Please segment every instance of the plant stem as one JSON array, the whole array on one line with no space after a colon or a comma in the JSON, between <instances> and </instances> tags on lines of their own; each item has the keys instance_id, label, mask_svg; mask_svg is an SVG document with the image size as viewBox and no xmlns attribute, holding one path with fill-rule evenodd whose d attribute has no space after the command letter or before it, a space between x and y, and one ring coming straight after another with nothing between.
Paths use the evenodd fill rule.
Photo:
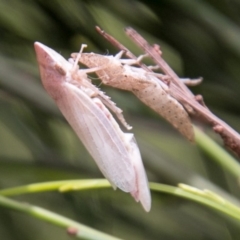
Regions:
<instances>
[{"instance_id":1,"label":"plant stem","mask_svg":"<svg viewBox=\"0 0 240 240\"><path fill-rule=\"evenodd\" d=\"M195 136L195 140L198 145L204 151L214 160L220 165L222 166L235 177L238 179L240 176L240 167L239 162L235 159L225 150L221 147L209 137L202 131L198 128L194 127Z\"/></svg>"},{"instance_id":2,"label":"plant stem","mask_svg":"<svg viewBox=\"0 0 240 240\"><path fill-rule=\"evenodd\" d=\"M90 240L120 240L120 239L101 232L93 229L84 225L67 218L47 210L36 206L24 203L20 203L2 196L0 196L0 205L26 214L45 221L61 227L66 228L66 231L70 234L78 238L82 238Z\"/></svg>"},{"instance_id":3,"label":"plant stem","mask_svg":"<svg viewBox=\"0 0 240 240\"><path fill-rule=\"evenodd\" d=\"M175 187L163 184L155 183L150 183L150 189L156 191L171 194L176 196L200 203L200 204L205 205L221 212L236 219L240 220L240 208L237 206L224 199L220 196L215 193L208 190L202 190L183 184L179 184L179 187ZM95 179L91 180L75 180L59 181L43 183L33 184L2 190L0 191L0 195L9 196L39 192L54 190L66 191L103 188L110 187L112 186L104 179Z\"/></svg>"}]
</instances>

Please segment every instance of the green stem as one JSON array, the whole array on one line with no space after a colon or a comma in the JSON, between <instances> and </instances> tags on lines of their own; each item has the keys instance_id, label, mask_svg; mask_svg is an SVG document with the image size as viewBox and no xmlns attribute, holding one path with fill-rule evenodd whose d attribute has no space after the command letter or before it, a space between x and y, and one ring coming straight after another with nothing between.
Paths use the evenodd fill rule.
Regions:
<instances>
[{"instance_id":1,"label":"green stem","mask_svg":"<svg viewBox=\"0 0 240 240\"><path fill-rule=\"evenodd\" d=\"M18 187L0 190L0 195L7 196L13 196L32 193L39 192L44 192L49 191L58 190L62 192L73 190L80 190L89 189L94 188L92 189L99 188L104 188L109 187L111 186L109 182L107 180L103 179L91 179L87 180L69 180L57 181L42 183L31 184Z\"/></svg>"},{"instance_id":2,"label":"green stem","mask_svg":"<svg viewBox=\"0 0 240 240\"><path fill-rule=\"evenodd\" d=\"M12 200L2 196L0 196L0 205L11 209L16 210L34 217L45 221L61 227L66 228L66 231L76 237L91 240L120 240L120 239L101 232L74 221L62 216L52 212L39 207L28 204L19 203L19 202Z\"/></svg>"},{"instance_id":3,"label":"green stem","mask_svg":"<svg viewBox=\"0 0 240 240\"><path fill-rule=\"evenodd\" d=\"M183 184L179 184L179 187L175 187L162 184L154 183L150 183L150 187L152 191L153 190L170 194L183 198L194 201L201 204L209 207L219 211L236 219L240 220L240 208L231 203L215 193L208 190L202 190Z\"/></svg>"},{"instance_id":4,"label":"green stem","mask_svg":"<svg viewBox=\"0 0 240 240\"><path fill-rule=\"evenodd\" d=\"M150 183L150 187L152 190L170 194L183 198L194 201L212 208L228 215L236 219L240 220L240 208L231 203L220 196L208 190L200 190L186 185L180 184L179 187L175 187L157 183ZM23 194L55 190L66 191L76 190L93 189L110 187L111 186L107 180L103 179L94 179L92 180L75 180L59 181L43 183L33 184L2 190L0 191L0 195L5 196L13 196Z\"/></svg>"},{"instance_id":5,"label":"green stem","mask_svg":"<svg viewBox=\"0 0 240 240\"><path fill-rule=\"evenodd\" d=\"M196 127L194 127L195 133L195 139L198 146L205 152L214 160L219 164L224 167L224 169L228 170L233 176L239 178L240 176L240 166L239 162L235 159L227 152L220 146L210 138L202 131Z\"/></svg>"}]
</instances>

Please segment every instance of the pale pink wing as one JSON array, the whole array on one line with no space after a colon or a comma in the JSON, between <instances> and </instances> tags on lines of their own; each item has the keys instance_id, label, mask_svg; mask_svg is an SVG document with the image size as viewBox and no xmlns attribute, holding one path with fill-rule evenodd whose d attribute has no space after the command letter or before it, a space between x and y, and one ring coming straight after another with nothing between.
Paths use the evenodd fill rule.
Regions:
<instances>
[{"instance_id":1,"label":"pale pink wing","mask_svg":"<svg viewBox=\"0 0 240 240\"><path fill-rule=\"evenodd\" d=\"M135 180L136 178L134 169L127 149L119 135L112 126L108 118L104 113L97 105L93 103L92 99L88 96L80 89L68 83L63 84L64 92L56 102L59 108L84 145L96 162L105 177L115 186L126 192L131 192L135 187Z\"/></svg>"}]
</instances>

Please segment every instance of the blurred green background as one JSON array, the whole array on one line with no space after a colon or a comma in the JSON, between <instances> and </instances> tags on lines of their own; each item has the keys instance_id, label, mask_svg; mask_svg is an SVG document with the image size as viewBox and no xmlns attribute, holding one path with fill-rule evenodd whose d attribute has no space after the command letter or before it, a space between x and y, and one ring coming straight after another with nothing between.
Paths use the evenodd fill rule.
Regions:
<instances>
[{"instance_id":1,"label":"blurred green background","mask_svg":"<svg viewBox=\"0 0 240 240\"><path fill-rule=\"evenodd\" d=\"M113 1L109 0L96 1L67 0L37 1L0 0L0 184L1 188L13 187L31 183L57 180L95 178L103 177L94 162L63 118L53 102L42 87L33 46L34 41L42 42L68 58L72 52L78 51L82 43L89 44L86 51L104 54L116 54L118 50L113 47L94 31L96 24L112 35L138 55L142 53L125 35L123 29L127 26L131 26L141 33L149 42L160 44L165 59L181 77L203 77L204 81L200 86L192 88L194 93L203 95L207 106L217 115L240 132L239 118L240 114L240 2L236 0L220 1L214 0L204 1L180 0L136 1L132 0ZM158 239L171 240L175 239L218 240L239 239L240 233L239 222L198 204L165 194L152 192L153 203L151 213L146 213L128 194L110 189L100 189L62 194L55 192L21 196L13 199L34 204L58 213L92 227L123 239ZM200 188L210 189L240 205L239 179L233 176L218 164L196 144L189 143L167 123L143 104L130 93L105 87L101 86L123 110L128 123L134 127L133 131L138 141L149 180L174 185L180 182ZM65 230L26 215L0 207L0 239L9 240L71 239ZM221 140L205 124L197 123L209 136L221 144Z\"/></svg>"}]
</instances>

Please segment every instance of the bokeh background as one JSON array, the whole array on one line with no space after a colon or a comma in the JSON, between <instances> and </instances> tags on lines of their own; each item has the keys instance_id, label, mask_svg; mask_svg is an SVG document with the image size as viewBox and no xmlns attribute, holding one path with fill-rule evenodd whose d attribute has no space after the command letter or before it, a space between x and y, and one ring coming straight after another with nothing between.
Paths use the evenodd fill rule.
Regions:
<instances>
[{"instance_id":1,"label":"bokeh background","mask_svg":"<svg viewBox=\"0 0 240 240\"><path fill-rule=\"evenodd\" d=\"M86 51L104 54L115 54L119 51L113 47L95 31L96 24L112 35L138 55L142 53L125 35L123 29L127 26L131 26L141 33L149 42L160 44L165 59L181 77L204 77L204 82L199 86L192 88L193 92L203 95L207 106L217 115L238 131L240 130L239 120L240 112L240 2L236 0L221 1L211 0L194 1L190 0L164 0L148 1L126 0L118 1L104 0L100 1L62 0L40 1L20 0L0 0L0 187L5 188L40 182L57 180L96 178L103 177L94 162L64 119L53 102L42 87L33 46L34 41L42 42L68 58L72 52L78 51L82 43L89 44ZM121 238L134 240L149 239L160 239L171 240L175 239L216 240L239 239L240 227L238 222L201 205L166 194L152 193L153 201L151 213L146 213L128 194L110 189L101 189L61 194L56 192L25 195L14 199L34 204L58 213L95 228ZM238 203L240 197L238 180L213 161L211 157L198 146L188 142L166 122L137 99L130 93L106 87L101 86L123 110L128 123L134 127L133 131L138 141L149 180L176 186L180 182L200 188L207 188L233 199ZM26 215L0 207L0 239L9 240L70 239L65 230ZM213 139L221 144L221 140L203 123L195 123Z\"/></svg>"}]
</instances>

